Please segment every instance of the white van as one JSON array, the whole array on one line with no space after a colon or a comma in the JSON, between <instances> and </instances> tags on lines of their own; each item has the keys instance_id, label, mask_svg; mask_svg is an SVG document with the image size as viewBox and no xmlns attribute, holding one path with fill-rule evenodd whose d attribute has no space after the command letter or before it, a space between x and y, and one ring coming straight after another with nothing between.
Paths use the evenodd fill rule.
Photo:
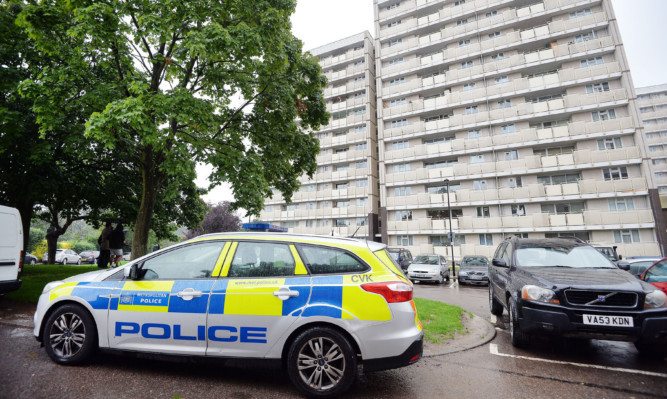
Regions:
<instances>
[{"instance_id":1,"label":"white van","mask_svg":"<svg viewBox=\"0 0 667 399\"><path fill-rule=\"evenodd\" d=\"M22 268L23 246L23 239L22 224L20 214L17 209L0 205L0 294L18 290L23 282L18 278Z\"/></svg>"}]
</instances>

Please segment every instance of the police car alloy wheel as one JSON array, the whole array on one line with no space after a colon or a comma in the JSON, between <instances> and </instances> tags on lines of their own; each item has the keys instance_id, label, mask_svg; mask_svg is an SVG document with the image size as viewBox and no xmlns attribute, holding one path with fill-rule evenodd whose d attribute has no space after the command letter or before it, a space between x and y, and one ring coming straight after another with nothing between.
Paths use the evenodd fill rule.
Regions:
<instances>
[{"instance_id":1,"label":"police car alloy wheel","mask_svg":"<svg viewBox=\"0 0 667 399\"><path fill-rule=\"evenodd\" d=\"M97 332L92 318L87 311L76 305L65 305L60 307L50 315L45 325L43 332L43 341L47 354L56 362L62 364L74 365L83 363L88 360L97 346Z\"/></svg>"},{"instance_id":2,"label":"police car alloy wheel","mask_svg":"<svg viewBox=\"0 0 667 399\"><path fill-rule=\"evenodd\" d=\"M326 398L336 396L347 390L356 378L357 364L356 354L347 339L340 333L333 329L325 327L317 327L305 331L297 337L290 347L287 362L287 368L290 379L299 391L311 397Z\"/></svg>"}]
</instances>

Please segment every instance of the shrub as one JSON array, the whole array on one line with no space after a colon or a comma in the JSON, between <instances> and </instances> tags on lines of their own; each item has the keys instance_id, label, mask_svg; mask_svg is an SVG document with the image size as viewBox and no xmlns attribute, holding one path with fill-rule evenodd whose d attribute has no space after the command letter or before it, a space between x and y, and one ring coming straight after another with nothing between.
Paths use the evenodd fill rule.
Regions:
<instances>
[{"instance_id":1,"label":"shrub","mask_svg":"<svg viewBox=\"0 0 667 399\"><path fill-rule=\"evenodd\" d=\"M44 239L34 247L32 254L37 257L38 260L41 260L43 256L47 251L47 243L46 239Z\"/></svg>"}]
</instances>

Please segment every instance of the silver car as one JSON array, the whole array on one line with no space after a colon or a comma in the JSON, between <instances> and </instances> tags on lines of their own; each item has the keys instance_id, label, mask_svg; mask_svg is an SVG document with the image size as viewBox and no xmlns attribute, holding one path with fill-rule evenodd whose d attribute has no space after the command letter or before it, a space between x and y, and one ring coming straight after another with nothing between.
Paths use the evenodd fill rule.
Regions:
<instances>
[{"instance_id":1,"label":"silver car","mask_svg":"<svg viewBox=\"0 0 667 399\"><path fill-rule=\"evenodd\" d=\"M488 272L489 264L489 260L484 256L464 256L461 261L459 272L459 284L464 285L464 284L487 285L489 284Z\"/></svg>"},{"instance_id":2,"label":"silver car","mask_svg":"<svg viewBox=\"0 0 667 399\"><path fill-rule=\"evenodd\" d=\"M415 257L412 264L408 267L407 274L408 278L413 282L422 281L429 281L439 284L450 280L450 272L448 263L444 256L431 254L423 254Z\"/></svg>"},{"instance_id":3,"label":"silver car","mask_svg":"<svg viewBox=\"0 0 667 399\"><path fill-rule=\"evenodd\" d=\"M55 263L66 264L74 264L81 265L81 257L75 252L71 249L57 249L55 256ZM45 264L48 260L48 251L43 256L42 260Z\"/></svg>"}]
</instances>

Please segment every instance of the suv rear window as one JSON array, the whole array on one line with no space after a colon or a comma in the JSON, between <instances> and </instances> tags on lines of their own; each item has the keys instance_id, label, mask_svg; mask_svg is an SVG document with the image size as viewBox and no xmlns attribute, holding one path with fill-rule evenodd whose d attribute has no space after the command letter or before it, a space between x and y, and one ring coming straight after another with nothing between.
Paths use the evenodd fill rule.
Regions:
<instances>
[{"instance_id":1,"label":"suv rear window","mask_svg":"<svg viewBox=\"0 0 667 399\"><path fill-rule=\"evenodd\" d=\"M306 263L312 274L354 273L364 272L368 270L368 266L364 264L345 251L333 248L309 246L299 246L300 251L304 255Z\"/></svg>"}]
</instances>

